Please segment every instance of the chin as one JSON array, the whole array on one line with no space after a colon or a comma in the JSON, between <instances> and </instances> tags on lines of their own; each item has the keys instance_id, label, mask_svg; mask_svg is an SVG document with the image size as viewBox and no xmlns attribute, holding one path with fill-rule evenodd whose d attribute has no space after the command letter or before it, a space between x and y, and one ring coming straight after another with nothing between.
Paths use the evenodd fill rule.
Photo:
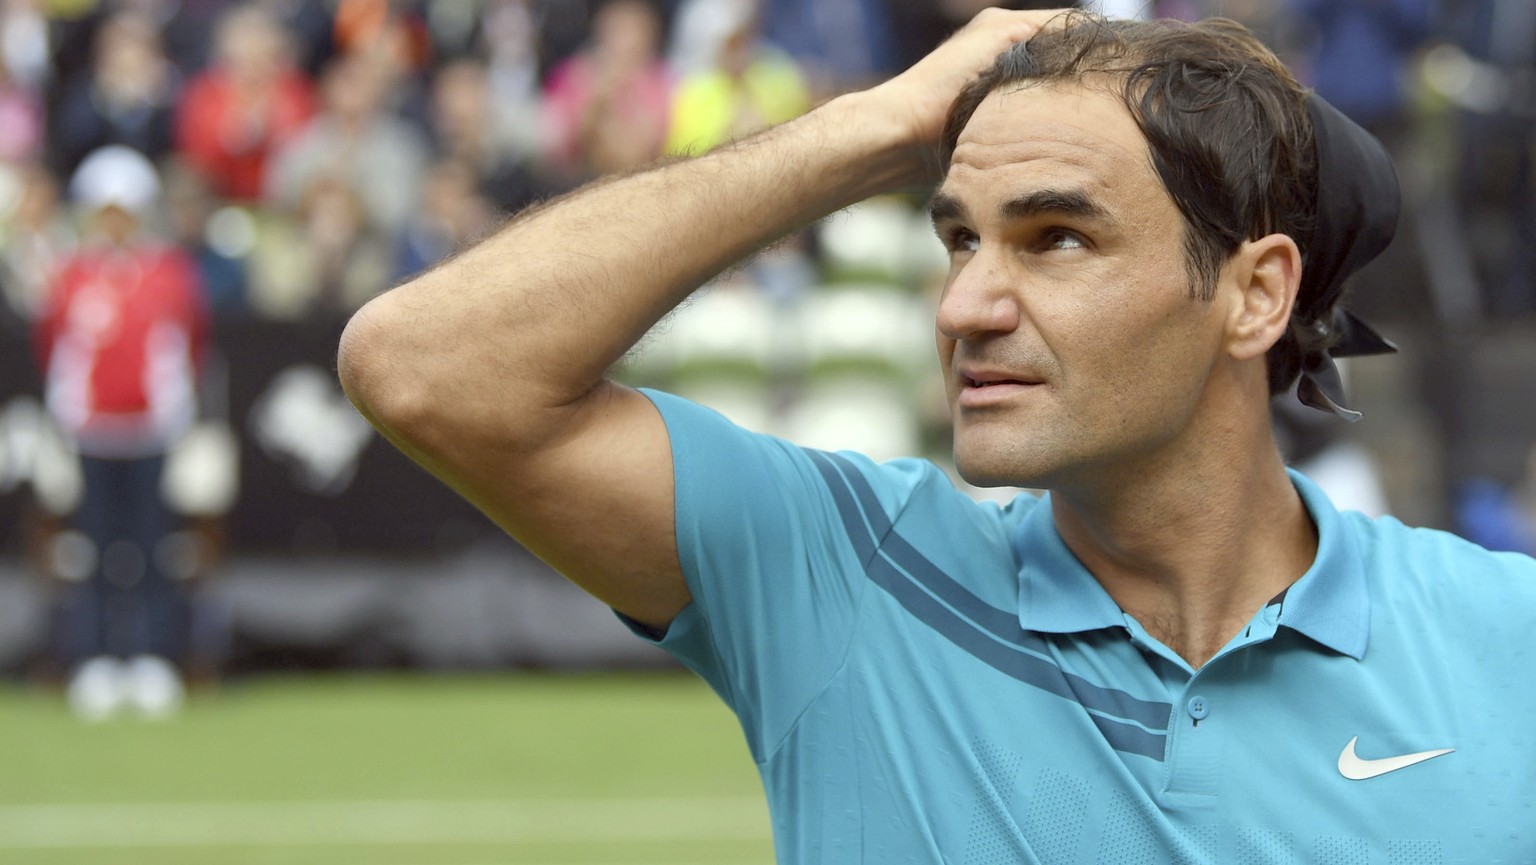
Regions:
<instances>
[{"instance_id":1,"label":"chin","mask_svg":"<svg viewBox=\"0 0 1536 865\"><path fill-rule=\"evenodd\" d=\"M1050 470L1036 459L1032 459L1022 454L993 451L977 454L974 449L963 449L957 445L953 455L956 471L968 483L977 487L1016 487L1038 489L1046 488Z\"/></svg>"},{"instance_id":2,"label":"chin","mask_svg":"<svg viewBox=\"0 0 1536 865\"><path fill-rule=\"evenodd\" d=\"M1054 428L1032 428L956 425L952 456L957 473L968 483L978 487L1014 487L1039 490L1053 489L1074 477L1093 460L1093 451L1076 430L1058 430Z\"/></svg>"}]
</instances>

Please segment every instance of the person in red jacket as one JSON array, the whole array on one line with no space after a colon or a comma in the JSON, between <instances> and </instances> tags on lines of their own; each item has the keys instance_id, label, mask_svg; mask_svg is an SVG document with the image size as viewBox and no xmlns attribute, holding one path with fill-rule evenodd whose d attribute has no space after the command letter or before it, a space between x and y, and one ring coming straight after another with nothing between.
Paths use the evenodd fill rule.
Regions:
<instances>
[{"instance_id":1,"label":"person in red jacket","mask_svg":"<svg viewBox=\"0 0 1536 865\"><path fill-rule=\"evenodd\" d=\"M91 237L57 271L38 322L37 339L49 414L79 451L84 493L75 517L76 527L93 545L96 561L89 578L65 599L61 633L63 654L77 669L68 691L72 705L85 717L101 718L128 704L149 715L168 714L180 703L182 688L174 666L185 636L185 602L177 585L161 566L157 549L176 526L159 489L167 453L195 421L197 370L209 327L196 265L183 251L145 231L144 217L161 196L157 172L144 156L123 146L111 146L88 155L70 183L70 195L89 216Z\"/></svg>"},{"instance_id":2,"label":"person in red jacket","mask_svg":"<svg viewBox=\"0 0 1536 865\"><path fill-rule=\"evenodd\" d=\"M175 134L177 151L223 198L250 203L261 197L269 155L297 134L317 111L313 82L293 63L292 36L269 13L256 6L238 6L221 20L216 37L216 57L212 66L189 81L177 105Z\"/></svg>"}]
</instances>

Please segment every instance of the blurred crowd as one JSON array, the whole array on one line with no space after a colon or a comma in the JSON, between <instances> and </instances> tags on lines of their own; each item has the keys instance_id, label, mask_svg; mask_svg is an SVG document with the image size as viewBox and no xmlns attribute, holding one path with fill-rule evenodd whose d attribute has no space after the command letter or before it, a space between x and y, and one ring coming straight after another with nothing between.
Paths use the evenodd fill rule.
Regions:
<instances>
[{"instance_id":1,"label":"blurred crowd","mask_svg":"<svg viewBox=\"0 0 1536 865\"><path fill-rule=\"evenodd\" d=\"M373 295L487 234L512 213L600 176L715 147L903 69L988 3L971 0L0 0L0 324L39 345L39 394L84 461L81 483L149 520L107 525L88 493L52 510L70 512L96 551L75 579L139 586L157 569L154 540L168 531L166 454L210 408L196 405L221 328L245 322L339 322ZM1257 31L1306 82L1387 144L1403 181L1405 210L1397 241L1360 279L1348 304L1405 344L1395 373L1363 365L1352 376L1378 432L1358 434L1282 411L1277 422L1292 459L1333 478L1342 504L1457 528L1490 545L1536 552L1536 402L1507 399L1536 376L1536 357L1499 367L1475 359L1490 332L1517 348L1536 338L1536 10L1530 0L1092 0L1087 7L1113 16L1234 17ZM720 278L641 345L622 374L711 404L742 424L814 446L856 448L879 458L916 454L947 461L945 404L931 371L931 304L946 267L919 199L895 196L865 203L813 226ZM102 610L83 609L72 656L177 656L179 647L102 631ZM157 285L132 351L106 343L107 319L129 317L93 285ZM143 424L103 427L79 395L128 368L139 377L117 383ZM1500 408L1475 423L1461 404L1484 369L1504 370L1486 393ZM298 435L308 441L342 441L368 432L348 412L333 413L339 432ZM142 630L172 612L143 601ZM141 461L138 475L107 478L127 458ZM127 268L101 249L137 249Z\"/></svg>"},{"instance_id":2,"label":"blurred crowd","mask_svg":"<svg viewBox=\"0 0 1536 865\"><path fill-rule=\"evenodd\" d=\"M504 215L603 174L635 167L667 154L691 154L802 112L818 100L897 72L985 3L941 0L468 0L434 3L393 0L5 0L0 7L0 236L7 312L26 320L35 315L55 267L80 241L68 183L90 152L112 144L133 148L154 163L162 188L154 227L192 254L214 315L300 318L325 309L344 311L487 231ZM1447 207L1452 261L1405 266L1433 313L1459 318L1524 316L1536 309L1531 138L1536 118L1536 7L1521 0L1159 0L1149 3L1094 0L1100 10L1191 19L1223 13L1257 29L1321 93L1388 143L1401 161L1413 204Z\"/></svg>"},{"instance_id":3,"label":"blurred crowd","mask_svg":"<svg viewBox=\"0 0 1536 865\"><path fill-rule=\"evenodd\" d=\"M0 9L0 211L8 312L25 319L37 313L50 274L81 238L69 182L89 153L112 144L130 147L154 163L161 186L152 227L193 254L213 314L288 319L356 308L365 298L490 230L501 216L610 172L634 168L664 155L698 153L733 137L797 116L818 99L880 79L901 68L983 2L888 3L877 0L461 0L437 3L390 0L7 0Z\"/></svg>"}]
</instances>

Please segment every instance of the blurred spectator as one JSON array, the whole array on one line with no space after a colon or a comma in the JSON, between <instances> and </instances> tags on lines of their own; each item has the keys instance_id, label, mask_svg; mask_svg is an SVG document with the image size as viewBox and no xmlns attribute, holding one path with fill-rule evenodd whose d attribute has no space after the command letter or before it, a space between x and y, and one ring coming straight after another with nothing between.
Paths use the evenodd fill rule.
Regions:
<instances>
[{"instance_id":1,"label":"blurred spectator","mask_svg":"<svg viewBox=\"0 0 1536 865\"><path fill-rule=\"evenodd\" d=\"M660 156L667 132L671 81L659 54L662 24L656 9L645 0L610 0L594 14L592 39L586 48L551 72L545 94L545 116L549 158L572 182L637 166Z\"/></svg>"},{"instance_id":2,"label":"blurred spectator","mask_svg":"<svg viewBox=\"0 0 1536 865\"><path fill-rule=\"evenodd\" d=\"M554 70L579 52L590 42L597 10L606 0L526 0L525 5L532 8L536 25L537 53L540 62L539 71L540 80L547 80ZM497 0L491 1L498 5L508 5Z\"/></svg>"},{"instance_id":3,"label":"blurred spectator","mask_svg":"<svg viewBox=\"0 0 1536 865\"><path fill-rule=\"evenodd\" d=\"M428 123L430 94L426 85L426 73L433 61L433 48L430 42L430 31L412 3L402 3L397 0L343 0L337 8L335 24L335 43L339 54L356 56L372 67L371 72L382 85L383 109L425 127Z\"/></svg>"},{"instance_id":4,"label":"blurred spectator","mask_svg":"<svg viewBox=\"0 0 1536 865\"><path fill-rule=\"evenodd\" d=\"M164 173L170 230L175 240L196 264L210 310L216 318L238 317L248 313L246 261L255 246L256 223L247 210L230 206L220 207L201 176L179 165L172 165Z\"/></svg>"},{"instance_id":5,"label":"blurred spectator","mask_svg":"<svg viewBox=\"0 0 1536 865\"><path fill-rule=\"evenodd\" d=\"M40 154L46 133L45 109L40 94L32 87L13 77L6 64L0 62L0 163L12 165L28 162Z\"/></svg>"},{"instance_id":6,"label":"blurred spectator","mask_svg":"<svg viewBox=\"0 0 1536 865\"><path fill-rule=\"evenodd\" d=\"M341 0L336 5L334 24L334 42L339 53L355 53L382 42L386 50L399 55L402 65L417 68L425 67L430 53L427 24L405 4L386 0Z\"/></svg>"},{"instance_id":7,"label":"blurred spectator","mask_svg":"<svg viewBox=\"0 0 1536 865\"><path fill-rule=\"evenodd\" d=\"M154 21L139 13L121 12L106 19L96 32L92 64L66 84L52 126L51 164L62 177L72 174L86 154L109 144L120 144L134 148L158 162L172 147L172 114L179 81L173 66L164 55Z\"/></svg>"},{"instance_id":8,"label":"blurred spectator","mask_svg":"<svg viewBox=\"0 0 1536 865\"><path fill-rule=\"evenodd\" d=\"M1515 484L1507 488L1487 478L1473 478L1463 483L1457 495L1458 530L1469 540L1495 550L1504 550L1536 555L1536 447L1532 447L1527 457L1524 473Z\"/></svg>"},{"instance_id":9,"label":"blurred spectator","mask_svg":"<svg viewBox=\"0 0 1536 865\"><path fill-rule=\"evenodd\" d=\"M0 170L7 166L21 166L34 160L42 154L47 134L43 94L50 77L48 33L36 3L29 0L3 0L0 4Z\"/></svg>"},{"instance_id":10,"label":"blurred spectator","mask_svg":"<svg viewBox=\"0 0 1536 865\"><path fill-rule=\"evenodd\" d=\"M1190 22L1218 16L1233 19L1247 27L1294 70L1304 73L1308 64L1298 57L1296 47L1300 38L1296 23L1297 13L1285 2L1276 3L1271 0L1157 0L1151 10L1151 17L1174 18Z\"/></svg>"},{"instance_id":11,"label":"blurred spectator","mask_svg":"<svg viewBox=\"0 0 1536 865\"><path fill-rule=\"evenodd\" d=\"M270 318L293 319L349 313L387 286L394 267L394 237L386 241L368 218L367 208L350 182L321 173L306 186L294 218L269 214L259 231L259 239L251 261L248 300L255 311Z\"/></svg>"},{"instance_id":12,"label":"blurred spectator","mask_svg":"<svg viewBox=\"0 0 1536 865\"><path fill-rule=\"evenodd\" d=\"M395 276L401 278L418 273L457 250L487 235L495 223L496 206L481 193L477 175L471 165L452 159L445 159L434 164L428 172L420 206L415 212L402 238Z\"/></svg>"},{"instance_id":13,"label":"blurred spectator","mask_svg":"<svg viewBox=\"0 0 1536 865\"><path fill-rule=\"evenodd\" d=\"M498 105L508 106L514 114L523 114L530 105L536 109L539 98L539 84L542 79L540 63L538 22L531 0L488 0L480 28L480 47L486 59L492 88Z\"/></svg>"},{"instance_id":14,"label":"blurred spectator","mask_svg":"<svg viewBox=\"0 0 1536 865\"><path fill-rule=\"evenodd\" d=\"M720 48L731 34L741 28L745 18L759 14L759 3L755 0L683 0L670 35L667 59L672 72L681 78L713 68L719 57Z\"/></svg>"},{"instance_id":15,"label":"blurred spectator","mask_svg":"<svg viewBox=\"0 0 1536 865\"><path fill-rule=\"evenodd\" d=\"M186 78L201 72L210 65L215 46L207 36L217 28L219 20L238 6L258 6L286 30L289 35L293 62L308 76L315 76L332 53L333 13L327 0L117 0L117 5L132 6L154 18L171 59Z\"/></svg>"},{"instance_id":16,"label":"blurred spectator","mask_svg":"<svg viewBox=\"0 0 1536 865\"><path fill-rule=\"evenodd\" d=\"M885 0L896 42L898 57L896 68L905 69L920 60L983 9L989 7L1013 9L1045 9L1074 6L1073 0ZM1263 3L1269 0L1201 0L1208 3L1223 3L1229 7L1242 2ZM1158 15L1163 16L1162 3L1158 3Z\"/></svg>"},{"instance_id":17,"label":"blurred spectator","mask_svg":"<svg viewBox=\"0 0 1536 865\"><path fill-rule=\"evenodd\" d=\"M720 17L722 36L708 65L682 76L673 100L667 150L673 154L699 153L762 128L790 120L810 108L810 94L797 66L788 56L769 47L759 39L756 4L750 0L716 0L712 8Z\"/></svg>"},{"instance_id":18,"label":"blurred spectator","mask_svg":"<svg viewBox=\"0 0 1536 865\"><path fill-rule=\"evenodd\" d=\"M1437 0L1291 0L1291 8L1298 16L1300 29L1311 32L1311 77L1318 93L1380 140L1394 160L1409 214L1401 220L1394 240L1380 257L1359 273L1350 289L1350 307L1374 320L1424 318L1437 310L1431 300L1418 248L1420 233L1413 212L1424 194L1418 173L1407 170L1416 127L1408 110L1412 62L1429 35L1436 15Z\"/></svg>"},{"instance_id":19,"label":"blurred spectator","mask_svg":"<svg viewBox=\"0 0 1536 865\"><path fill-rule=\"evenodd\" d=\"M93 565L88 576L64 601L61 638L63 659L77 669L69 688L70 703L84 718L102 718L129 704L150 716L175 711L183 691L173 663L182 656L188 623L185 598L164 565L161 549L176 525L160 490L167 451L191 428L196 416L196 375L208 333L195 265L178 249L149 234L145 220L161 195L155 168L137 151L114 145L88 156L71 182L69 193L89 218L90 240L66 262L52 286L37 331L48 411L79 452L84 489L74 526L89 541Z\"/></svg>"},{"instance_id":20,"label":"blurred spectator","mask_svg":"<svg viewBox=\"0 0 1536 865\"><path fill-rule=\"evenodd\" d=\"M41 8L41 0L3 0L0 4L0 53L7 79L34 92L41 92L52 78L52 72L48 23Z\"/></svg>"},{"instance_id":21,"label":"blurred spectator","mask_svg":"<svg viewBox=\"0 0 1536 865\"><path fill-rule=\"evenodd\" d=\"M431 131L434 149L438 158L456 161L471 169L478 191L504 210L518 210L538 198L548 185L534 164L538 146L536 103L508 101L492 90L489 71L481 61L467 58L450 62L439 69L434 80Z\"/></svg>"},{"instance_id":22,"label":"blurred spectator","mask_svg":"<svg viewBox=\"0 0 1536 865\"><path fill-rule=\"evenodd\" d=\"M1436 0L1291 0L1292 7L1311 27L1316 39L1312 57L1312 81L1318 93L1393 149L1393 139L1402 139L1410 61L1429 35L1437 10Z\"/></svg>"},{"instance_id":23,"label":"blurred spectator","mask_svg":"<svg viewBox=\"0 0 1536 865\"><path fill-rule=\"evenodd\" d=\"M888 8L882 0L765 0L762 18L766 38L792 55L806 72L816 95L822 97L870 85L900 71L901 45L897 42Z\"/></svg>"},{"instance_id":24,"label":"blurred spectator","mask_svg":"<svg viewBox=\"0 0 1536 865\"><path fill-rule=\"evenodd\" d=\"M1461 222L1483 284L1485 313L1492 318L1536 314L1536 144L1536 4L1526 0L1463 0L1448 6L1447 22L1457 48L1441 54L1442 79L1453 85L1448 94L1458 109L1459 149L1456 183Z\"/></svg>"},{"instance_id":25,"label":"blurred spectator","mask_svg":"<svg viewBox=\"0 0 1536 865\"><path fill-rule=\"evenodd\" d=\"M16 188L11 206L0 220L0 241L3 245L3 273L0 277L9 311L17 319L30 323L42 307L49 280L62 261L75 248L76 236L72 221L61 207L58 184L53 175L42 165L35 164L19 168L15 176Z\"/></svg>"},{"instance_id":26,"label":"blurred spectator","mask_svg":"<svg viewBox=\"0 0 1536 865\"><path fill-rule=\"evenodd\" d=\"M314 98L309 80L293 65L293 40L269 13L256 6L236 7L221 19L215 35L215 58L211 67L188 82L177 108L177 146L189 165L203 174L218 195L241 201L253 201L261 195L269 155L296 134L314 113Z\"/></svg>"},{"instance_id":27,"label":"blurred spectator","mask_svg":"<svg viewBox=\"0 0 1536 865\"><path fill-rule=\"evenodd\" d=\"M417 201L426 160L426 145L414 127L383 110L387 71L361 54L348 54L332 60L322 77L323 110L273 155L266 181L266 201L285 211L298 211L318 179L325 178L345 184L363 207L367 222L383 237L392 241L403 227Z\"/></svg>"},{"instance_id":28,"label":"blurred spectator","mask_svg":"<svg viewBox=\"0 0 1536 865\"><path fill-rule=\"evenodd\" d=\"M316 76L335 52L334 37L334 13L328 0L256 0L282 23L294 39L296 63L310 76Z\"/></svg>"}]
</instances>

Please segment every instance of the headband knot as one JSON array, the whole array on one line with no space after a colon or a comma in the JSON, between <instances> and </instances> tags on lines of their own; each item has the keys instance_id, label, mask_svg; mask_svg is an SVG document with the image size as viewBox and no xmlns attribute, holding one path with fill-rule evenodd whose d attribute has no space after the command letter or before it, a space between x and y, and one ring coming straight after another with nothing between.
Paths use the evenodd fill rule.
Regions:
<instances>
[{"instance_id":1,"label":"headband knot","mask_svg":"<svg viewBox=\"0 0 1536 865\"><path fill-rule=\"evenodd\" d=\"M1306 99L1313 127L1317 162L1317 219L1308 241L1297 306L1304 311L1333 310L1327 317L1299 321L1292 325L1314 339L1298 339L1302 352L1298 397L1304 404L1353 422L1362 415L1344 406L1343 386L1334 358L1395 352L1397 347L1352 314L1337 306L1347 279L1382 252L1395 234L1401 205L1400 190L1392 161L1379 141L1313 92Z\"/></svg>"}]
</instances>

